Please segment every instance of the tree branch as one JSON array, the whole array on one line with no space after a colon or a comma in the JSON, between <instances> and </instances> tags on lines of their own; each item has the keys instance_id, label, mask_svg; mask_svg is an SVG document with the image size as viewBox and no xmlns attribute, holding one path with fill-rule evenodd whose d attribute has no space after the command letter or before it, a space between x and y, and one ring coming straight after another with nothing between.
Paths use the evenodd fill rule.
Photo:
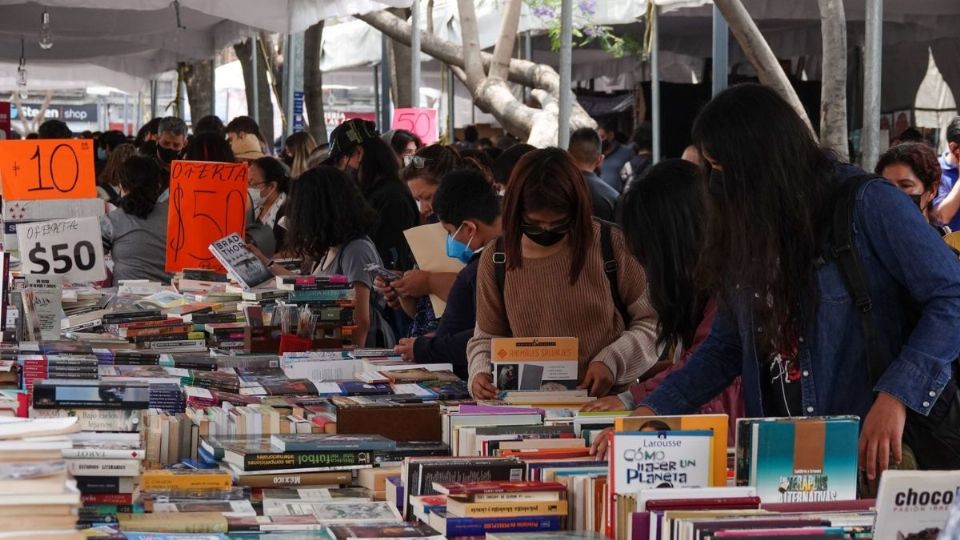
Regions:
<instances>
[{"instance_id":1,"label":"tree branch","mask_svg":"<svg viewBox=\"0 0 960 540\"><path fill-rule=\"evenodd\" d=\"M460 19L463 50L463 65L467 78L467 83L470 88L475 89L479 88L486 76L481 56L481 49L479 43L479 33L474 0L457 0Z\"/></svg>"},{"instance_id":2,"label":"tree branch","mask_svg":"<svg viewBox=\"0 0 960 540\"><path fill-rule=\"evenodd\" d=\"M806 124L814 136L812 125L800 100L774 54L750 15L740 0L713 0L715 4L722 14L743 51L756 71L761 83L772 88L787 101Z\"/></svg>"},{"instance_id":3,"label":"tree branch","mask_svg":"<svg viewBox=\"0 0 960 540\"><path fill-rule=\"evenodd\" d=\"M515 44L522 4L522 0L508 0L502 19L500 33L495 46L492 61L489 70L489 77L504 80L508 79L512 54Z\"/></svg>"},{"instance_id":4,"label":"tree branch","mask_svg":"<svg viewBox=\"0 0 960 540\"><path fill-rule=\"evenodd\" d=\"M820 126L821 145L833 151L845 162L849 159L847 133L846 87L847 79L847 43L845 13L843 0L818 0L821 22L822 44L822 68Z\"/></svg>"}]
</instances>

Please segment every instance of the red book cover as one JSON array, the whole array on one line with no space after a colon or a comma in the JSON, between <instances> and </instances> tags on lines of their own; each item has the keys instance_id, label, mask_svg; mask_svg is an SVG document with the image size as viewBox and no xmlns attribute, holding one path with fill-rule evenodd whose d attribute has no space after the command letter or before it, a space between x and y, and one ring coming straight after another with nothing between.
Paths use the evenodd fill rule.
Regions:
<instances>
[{"instance_id":1,"label":"red book cover","mask_svg":"<svg viewBox=\"0 0 960 540\"><path fill-rule=\"evenodd\" d=\"M134 493L103 493L101 494L81 494L81 502L86 505L131 505L134 501Z\"/></svg>"},{"instance_id":2,"label":"red book cover","mask_svg":"<svg viewBox=\"0 0 960 540\"><path fill-rule=\"evenodd\" d=\"M175 317L160 320L144 321L138 321L119 323L109 326L114 326L119 329L135 329L152 328L175 325L180 325L184 324L181 318Z\"/></svg>"},{"instance_id":3,"label":"red book cover","mask_svg":"<svg viewBox=\"0 0 960 540\"><path fill-rule=\"evenodd\" d=\"M435 483L434 487L439 493L449 495L468 495L502 493L523 492L566 492L564 484L553 482L529 482L480 481L482 482L452 483Z\"/></svg>"},{"instance_id":4,"label":"red book cover","mask_svg":"<svg viewBox=\"0 0 960 540\"><path fill-rule=\"evenodd\" d=\"M735 497L729 498L687 499L653 500L646 502L646 510L652 512L659 511L682 510L720 510L759 509L761 502L760 497Z\"/></svg>"}]
</instances>

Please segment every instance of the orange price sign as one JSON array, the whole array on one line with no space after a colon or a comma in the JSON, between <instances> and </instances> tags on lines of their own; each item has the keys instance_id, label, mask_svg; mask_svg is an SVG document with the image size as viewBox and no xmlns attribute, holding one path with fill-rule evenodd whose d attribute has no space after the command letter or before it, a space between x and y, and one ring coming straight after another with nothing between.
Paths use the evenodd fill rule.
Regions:
<instances>
[{"instance_id":1,"label":"orange price sign","mask_svg":"<svg viewBox=\"0 0 960 540\"><path fill-rule=\"evenodd\" d=\"M64 139L60 140L26 140L0 141L0 175L4 200L40 200L97 198L96 188L94 158L92 141L86 140Z\"/></svg>"},{"instance_id":2,"label":"orange price sign","mask_svg":"<svg viewBox=\"0 0 960 540\"><path fill-rule=\"evenodd\" d=\"M188 268L202 268L225 272L222 266L209 251L208 246L215 241L234 233L244 236L245 229L248 171L246 163L227 163L175 161L171 165L167 233L166 260L165 268L167 272L175 272Z\"/></svg>"},{"instance_id":3,"label":"orange price sign","mask_svg":"<svg viewBox=\"0 0 960 540\"><path fill-rule=\"evenodd\" d=\"M415 133L422 141L426 145L435 143L439 138L438 114L436 109L426 108L399 108L395 110L391 127L393 129L402 129Z\"/></svg>"}]
</instances>

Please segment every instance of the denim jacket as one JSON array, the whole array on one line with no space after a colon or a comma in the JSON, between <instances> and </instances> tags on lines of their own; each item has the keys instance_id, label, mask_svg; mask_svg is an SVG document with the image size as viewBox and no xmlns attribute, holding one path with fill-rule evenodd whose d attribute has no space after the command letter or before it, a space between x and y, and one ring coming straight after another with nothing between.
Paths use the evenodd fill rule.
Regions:
<instances>
[{"instance_id":1,"label":"denim jacket","mask_svg":"<svg viewBox=\"0 0 960 540\"><path fill-rule=\"evenodd\" d=\"M871 389L858 310L854 305L835 261L828 259L816 270L817 297L810 302L812 313L802 313L805 334L800 338L799 364L804 415L867 415L877 391L888 393L916 412L927 416L951 376L951 364L960 352L960 262L907 196L887 181L876 179L867 182L858 192L854 212L854 242L860 254L868 280L878 335L894 360ZM752 308L754 292L738 288L726 294L709 335L683 369L671 375L642 404L662 415L691 413L725 389L740 374L747 417L763 417L762 379L767 370L761 369L756 349L759 338ZM839 182L864 173L854 166L837 164L833 179ZM910 298L920 309L919 320L910 317L907 302Z\"/></svg>"}]
</instances>

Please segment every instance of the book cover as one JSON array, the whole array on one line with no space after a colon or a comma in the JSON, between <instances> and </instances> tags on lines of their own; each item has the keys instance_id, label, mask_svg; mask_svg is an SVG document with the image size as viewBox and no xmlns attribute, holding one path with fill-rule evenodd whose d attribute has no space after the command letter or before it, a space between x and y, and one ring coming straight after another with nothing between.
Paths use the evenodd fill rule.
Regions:
<instances>
[{"instance_id":1,"label":"book cover","mask_svg":"<svg viewBox=\"0 0 960 540\"><path fill-rule=\"evenodd\" d=\"M273 273L247 248L243 239L239 234L234 233L214 242L209 246L209 250L237 281L246 289L250 289L262 284L274 278Z\"/></svg>"},{"instance_id":2,"label":"book cover","mask_svg":"<svg viewBox=\"0 0 960 540\"><path fill-rule=\"evenodd\" d=\"M534 515L553 516L566 516L568 509L567 501L502 501L468 502L455 498L447 498L447 514L464 517L489 517Z\"/></svg>"},{"instance_id":3,"label":"book cover","mask_svg":"<svg viewBox=\"0 0 960 540\"><path fill-rule=\"evenodd\" d=\"M232 478L229 472L214 470L199 471L193 470L152 470L144 471L141 477L141 489L145 491L171 491L194 490L229 490L232 485Z\"/></svg>"},{"instance_id":4,"label":"book cover","mask_svg":"<svg viewBox=\"0 0 960 540\"><path fill-rule=\"evenodd\" d=\"M511 493L518 492L566 492L566 487L562 484L555 482L545 482L523 481L515 482L493 481L482 481L478 482L460 482L434 483L433 488L437 493L452 496L462 497L478 495Z\"/></svg>"},{"instance_id":5,"label":"book cover","mask_svg":"<svg viewBox=\"0 0 960 540\"><path fill-rule=\"evenodd\" d=\"M433 487L434 483L470 482L481 481L523 481L525 472L524 464L515 458L479 458L473 459L445 458L408 458L405 462L405 474L404 481L405 497L437 494ZM412 515L409 505L406 501L404 505L407 516Z\"/></svg>"},{"instance_id":6,"label":"book cover","mask_svg":"<svg viewBox=\"0 0 960 540\"><path fill-rule=\"evenodd\" d=\"M327 525L341 525L402 522L402 518L396 508L384 501L376 501L374 502L340 503L325 503L289 502L271 507L270 515L314 515L320 523Z\"/></svg>"},{"instance_id":7,"label":"book cover","mask_svg":"<svg viewBox=\"0 0 960 540\"><path fill-rule=\"evenodd\" d=\"M712 474L709 486L722 487L727 485L727 452L728 430L728 416L723 414L715 415L698 415L643 417L626 416L614 418L615 431L643 431L647 430L660 431L697 430L707 430L713 433L712 440L717 443L712 445L712 458L711 462Z\"/></svg>"},{"instance_id":8,"label":"book cover","mask_svg":"<svg viewBox=\"0 0 960 540\"><path fill-rule=\"evenodd\" d=\"M756 486L759 497L765 502L808 502L849 500L856 499L859 422L856 417L838 417L832 418L784 419L767 419L753 423L750 484Z\"/></svg>"},{"instance_id":9,"label":"book cover","mask_svg":"<svg viewBox=\"0 0 960 540\"><path fill-rule=\"evenodd\" d=\"M948 520L951 508L960 498L960 471L907 471L889 470L884 472L881 478L876 504L877 515L874 530L875 538L885 540L920 540L937 537ZM941 536L941 538L957 538L954 536Z\"/></svg>"},{"instance_id":10,"label":"book cover","mask_svg":"<svg viewBox=\"0 0 960 540\"><path fill-rule=\"evenodd\" d=\"M712 432L705 430L691 431L658 431L614 432L610 464L615 494L630 494L647 487L707 487L711 480Z\"/></svg>"},{"instance_id":11,"label":"book cover","mask_svg":"<svg viewBox=\"0 0 960 540\"><path fill-rule=\"evenodd\" d=\"M140 469L141 461L136 459L68 459L66 461L69 471L76 476L98 476L121 477L137 477L140 473Z\"/></svg>"},{"instance_id":12,"label":"book cover","mask_svg":"<svg viewBox=\"0 0 960 540\"><path fill-rule=\"evenodd\" d=\"M578 381L578 339L569 337L558 337L554 338L496 338L492 340L491 346L494 375L494 384L502 391L558 391L575 389Z\"/></svg>"},{"instance_id":13,"label":"book cover","mask_svg":"<svg viewBox=\"0 0 960 540\"><path fill-rule=\"evenodd\" d=\"M363 450L390 451L396 449L396 442L379 435L307 434L279 434L271 436L270 443L282 452L308 452L350 450Z\"/></svg>"},{"instance_id":14,"label":"book cover","mask_svg":"<svg viewBox=\"0 0 960 540\"><path fill-rule=\"evenodd\" d=\"M237 484L241 486L256 488L277 488L301 486L309 486L350 485L352 478L351 470L342 471L303 473L293 471L284 474L268 475L250 475L238 477Z\"/></svg>"},{"instance_id":15,"label":"book cover","mask_svg":"<svg viewBox=\"0 0 960 540\"><path fill-rule=\"evenodd\" d=\"M449 537L482 537L490 533L517 532L548 532L561 530L562 516L534 516L481 518L453 516L442 512L430 513L430 524Z\"/></svg>"},{"instance_id":16,"label":"book cover","mask_svg":"<svg viewBox=\"0 0 960 540\"><path fill-rule=\"evenodd\" d=\"M420 540L444 540L444 536L427 525L423 524L392 523L392 524L364 526L335 526L329 527L328 531L334 540L363 540L383 538L389 538L397 540L406 538Z\"/></svg>"}]
</instances>

